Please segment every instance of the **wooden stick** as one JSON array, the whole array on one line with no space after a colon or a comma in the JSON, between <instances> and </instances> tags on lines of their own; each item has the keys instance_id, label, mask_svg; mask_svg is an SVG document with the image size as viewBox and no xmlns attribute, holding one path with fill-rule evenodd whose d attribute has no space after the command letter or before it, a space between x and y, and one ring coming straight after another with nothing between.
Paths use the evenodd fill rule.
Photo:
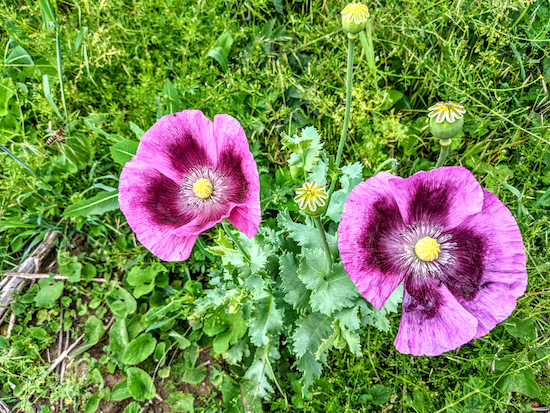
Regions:
<instances>
[{"instance_id":1,"label":"wooden stick","mask_svg":"<svg viewBox=\"0 0 550 413\"><path fill-rule=\"evenodd\" d=\"M9 339L11 335L12 330L15 325L16 317L15 313L12 312L10 318L9 325L8 323L8 328L6 334L6 338Z\"/></svg>"},{"instance_id":2,"label":"wooden stick","mask_svg":"<svg viewBox=\"0 0 550 413\"><path fill-rule=\"evenodd\" d=\"M45 274L23 273L11 272L3 274L7 277L15 277L25 279L30 279L32 280L46 278L50 278L50 274ZM66 280L70 277L58 275L60 274L56 274L52 277L56 280ZM106 283L111 281L103 278L92 278L91 281Z\"/></svg>"},{"instance_id":3,"label":"wooden stick","mask_svg":"<svg viewBox=\"0 0 550 413\"><path fill-rule=\"evenodd\" d=\"M84 337L85 335L83 334L79 337L78 337L76 341L70 346L58 357L54 361L51 365L49 369L50 372L54 370L68 355L78 344Z\"/></svg>"},{"instance_id":4,"label":"wooden stick","mask_svg":"<svg viewBox=\"0 0 550 413\"><path fill-rule=\"evenodd\" d=\"M8 405L4 402L0 400L0 413L10 413L12 412Z\"/></svg>"},{"instance_id":5,"label":"wooden stick","mask_svg":"<svg viewBox=\"0 0 550 413\"><path fill-rule=\"evenodd\" d=\"M41 263L55 246L56 239L59 233L56 231L49 231L45 236L41 243L32 251L30 255L22 264L18 266L16 272L26 274L33 273L39 271ZM0 320L9 310L9 306L13 300L13 293L22 290L27 279L15 277L5 277L9 280L0 291Z\"/></svg>"}]
</instances>

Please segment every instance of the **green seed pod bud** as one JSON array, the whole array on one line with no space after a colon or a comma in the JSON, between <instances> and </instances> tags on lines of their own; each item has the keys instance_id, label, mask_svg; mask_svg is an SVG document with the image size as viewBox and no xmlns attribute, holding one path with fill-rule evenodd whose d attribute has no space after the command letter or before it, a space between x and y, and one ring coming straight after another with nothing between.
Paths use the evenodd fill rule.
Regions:
<instances>
[{"instance_id":1,"label":"green seed pod bud","mask_svg":"<svg viewBox=\"0 0 550 413\"><path fill-rule=\"evenodd\" d=\"M352 2L347 5L341 12L342 18L342 26L344 31L348 34L350 38L356 38L358 33L359 33L365 29L369 15L367 7L361 3Z\"/></svg>"},{"instance_id":2,"label":"green seed pod bud","mask_svg":"<svg viewBox=\"0 0 550 413\"><path fill-rule=\"evenodd\" d=\"M327 205L328 196L325 191L325 185L318 185L314 182L310 183L305 182L302 187L296 190L297 195L294 199L295 202L299 204L300 209L306 214L314 217L319 216L326 211L328 204Z\"/></svg>"},{"instance_id":3,"label":"green seed pod bud","mask_svg":"<svg viewBox=\"0 0 550 413\"><path fill-rule=\"evenodd\" d=\"M450 139L455 136L461 131L464 124L463 116L466 112L462 104L450 102L438 102L438 103L430 107L428 116L430 119L430 129L433 136L442 140Z\"/></svg>"}]
</instances>

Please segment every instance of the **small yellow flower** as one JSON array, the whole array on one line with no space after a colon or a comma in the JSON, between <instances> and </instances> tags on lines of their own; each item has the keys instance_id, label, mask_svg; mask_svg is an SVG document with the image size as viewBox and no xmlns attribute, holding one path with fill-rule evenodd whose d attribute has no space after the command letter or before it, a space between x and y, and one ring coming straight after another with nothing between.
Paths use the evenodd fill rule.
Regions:
<instances>
[{"instance_id":1,"label":"small yellow flower","mask_svg":"<svg viewBox=\"0 0 550 413\"><path fill-rule=\"evenodd\" d=\"M316 182L309 183L305 182L302 187L296 190L297 195L294 199L295 202L299 204L300 209L304 210L307 206L313 213L320 207L325 207L328 196L325 191L325 185L320 186L316 185Z\"/></svg>"},{"instance_id":2,"label":"small yellow flower","mask_svg":"<svg viewBox=\"0 0 550 413\"><path fill-rule=\"evenodd\" d=\"M343 20L348 23L352 23L358 25L364 23L369 16L368 7L360 3L352 2L347 5L341 12Z\"/></svg>"},{"instance_id":3,"label":"small yellow flower","mask_svg":"<svg viewBox=\"0 0 550 413\"><path fill-rule=\"evenodd\" d=\"M439 102L429 108L430 113L428 115L429 119L437 116L436 121L438 123L442 123L446 120L447 122L452 123L456 120L461 119L466 112L462 104L450 102Z\"/></svg>"}]
</instances>

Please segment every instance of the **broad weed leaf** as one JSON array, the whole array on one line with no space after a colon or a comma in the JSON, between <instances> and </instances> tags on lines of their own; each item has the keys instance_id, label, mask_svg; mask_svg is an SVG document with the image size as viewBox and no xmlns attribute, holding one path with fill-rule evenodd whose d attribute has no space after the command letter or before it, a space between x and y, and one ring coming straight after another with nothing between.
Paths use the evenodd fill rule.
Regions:
<instances>
[{"instance_id":1,"label":"broad weed leaf","mask_svg":"<svg viewBox=\"0 0 550 413\"><path fill-rule=\"evenodd\" d=\"M133 340L129 343L124 354L122 358L122 362L126 364L133 365L139 364L147 359L153 352L157 343L157 341L150 333L146 333L139 336Z\"/></svg>"},{"instance_id":2,"label":"broad weed leaf","mask_svg":"<svg viewBox=\"0 0 550 413\"><path fill-rule=\"evenodd\" d=\"M155 396L156 392L153 382L150 376L144 370L135 367L127 368L128 378L127 383L128 389L132 397L137 400L142 402Z\"/></svg>"}]
</instances>

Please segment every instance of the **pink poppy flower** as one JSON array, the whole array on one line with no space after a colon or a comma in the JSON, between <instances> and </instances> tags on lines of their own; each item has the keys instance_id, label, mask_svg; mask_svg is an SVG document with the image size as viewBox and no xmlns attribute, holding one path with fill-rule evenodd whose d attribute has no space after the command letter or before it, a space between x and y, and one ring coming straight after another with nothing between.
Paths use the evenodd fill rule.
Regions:
<instances>
[{"instance_id":1,"label":"pink poppy flower","mask_svg":"<svg viewBox=\"0 0 550 413\"><path fill-rule=\"evenodd\" d=\"M496 196L482 188L472 174L464 167L445 167L426 172L419 172L404 180L387 173L380 173L355 187L345 204L338 232L338 245L344 266L364 298L380 309L393 291L404 279L403 313L395 343L396 350L406 354L434 356L457 348L473 339L483 336L511 314L516 306L516 301L525 291L527 283L526 255L521 234L516 221L508 209Z\"/></svg>"},{"instance_id":2,"label":"pink poppy flower","mask_svg":"<svg viewBox=\"0 0 550 413\"><path fill-rule=\"evenodd\" d=\"M162 117L142 136L136 155L124 167L120 177L119 192L120 207L140 242L155 255L166 261L179 261L188 259L199 234L219 223L225 218L250 238L256 234L261 220L259 176L256 163L249 149L248 141L243 129L237 120L226 114L216 115L213 122L199 110L187 110Z\"/></svg>"}]
</instances>

